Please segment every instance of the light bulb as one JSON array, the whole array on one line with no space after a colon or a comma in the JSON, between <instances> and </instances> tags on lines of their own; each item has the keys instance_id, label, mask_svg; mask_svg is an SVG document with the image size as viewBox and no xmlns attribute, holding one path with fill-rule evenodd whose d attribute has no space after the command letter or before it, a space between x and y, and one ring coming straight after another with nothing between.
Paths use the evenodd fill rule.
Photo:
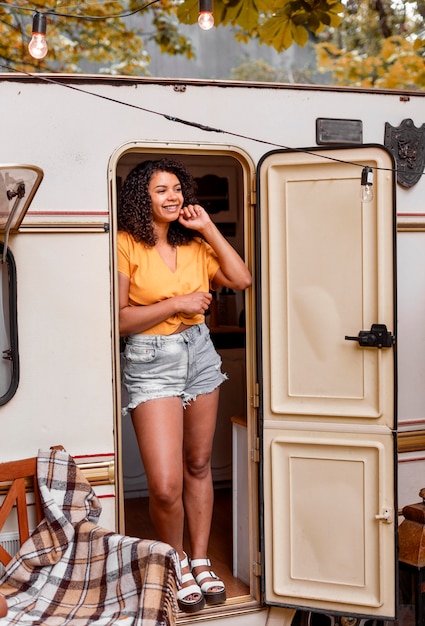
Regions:
<instances>
[{"instance_id":1,"label":"light bulb","mask_svg":"<svg viewBox=\"0 0 425 626\"><path fill-rule=\"evenodd\" d=\"M46 42L46 38L44 34L34 33L28 47L29 52L33 58L38 59L43 59L46 55L48 51L48 47Z\"/></svg>"},{"instance_id":2,"label":"light bulb","mask_svg":"<svg viewBox=\"0 0 425 626\"><path fill-rule=\"evenodd\" d=\"M199 14L198 20L198 24L202 30L210 30L214 25L214 17L212 12L203 12Z\"/></svg>"},{"instance_id":3,"label":"light bulb","mask_svg":"<svg viewBox=\"0 0 425 626\"><path fill-rule=\"evenodd\" d=\"M373 190L372 185L367 184L363 186L362 185L361 193L360 198L361 196L361 200L363 203L367 203L372 202L373 198Z\"/></svg>"},{"instance_id":4,"label":"light bulb","mask_svg":"<svg viewBox=\"0 0 425 626\"><path fill-rule=\"evenodd\" d=\"M360 198L363 203L368 203L372 202L374 196L373 191L373 170L367 166L363 168L361 178L361 183Z\"/></svg>"},{"instance_id":5,"label":"light bulb","mask_svg":"<svg viewBox=\"0 0 425 626\"><path fill-rule=\"evenodd\" d=\"M48 51L48 48L46 40L46 24L47 22L45 14L35 13L33 18L32 37L28 47L29 52L34 59L43 59L46 55Z\"/></svg>"},{"instance_id":6,"label":"light bulb","mask_svg":"<svg viewBox=\"0 0 425 626\"><path fill-rule=\"evenodd\" d=\"M211 29L214 25L214 17L213 13L212 0L198 0L198 10L199 8L198 24L203 30L207 30Z\"/></svg>"}]
</instances>

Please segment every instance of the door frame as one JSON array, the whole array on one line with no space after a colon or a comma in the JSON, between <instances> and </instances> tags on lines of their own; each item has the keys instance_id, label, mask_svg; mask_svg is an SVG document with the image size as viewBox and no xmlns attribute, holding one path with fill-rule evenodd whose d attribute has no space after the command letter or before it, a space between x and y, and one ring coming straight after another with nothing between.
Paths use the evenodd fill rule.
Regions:
<instances>
[{"instance_id":1,"label":"door frame","mask_svg":"<svg viewBox=\"0 0 425 626\"><path fill-rule=\"evenodd\" d=\"M242 175L242 217L244 224L244 241L245 259L253 274L253 284L245 294L246 328L251 328L250 337L246 337L246 369L247 385L246 398L248 435L246 452L249 466L248 476L250 558L250 582L251 598L243 597L240 602L231 605L228 610L233 613L260 608L260 592L261 570L259 565L258 490L258 429L257 400L258 396L256 343L255 334L256 323L255 250L255 165L251 156L244 150L237 146L217 143L155 142L130 141L117 148L110 158L108 166L108 174L111 235L110 239L112 312L113 326L113 360L114 364L115 428L117 524L119 532L125 533L124 492L124 481L122 469L122 440L120 376L120 348L118 322L118 273L116 259L117 219L117 195L120 182L116 178L117 165L124 155L132 153L163 156L196 155L202 157L223 157L232 158L240 164Z\"/></svg>"}]
</instances>

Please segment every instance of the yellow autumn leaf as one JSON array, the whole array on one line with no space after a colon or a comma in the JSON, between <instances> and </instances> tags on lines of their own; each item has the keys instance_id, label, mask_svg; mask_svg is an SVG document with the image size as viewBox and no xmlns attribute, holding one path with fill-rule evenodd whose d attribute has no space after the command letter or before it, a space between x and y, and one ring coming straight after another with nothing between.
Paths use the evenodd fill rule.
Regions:
<instances>
[{"instance_id":1,"label":"yellow autumn leaf","mask_svg":"<svg viewBox=\"0 0 425 626\"><path fill-rule=\"evenodd\" d=\"M296 24L288 15L282 14L268 20L258 28L259 38L261 43L266 43L274 47L279 52L289 48L295 42L302 47L308 42L308 31L304 26Z\"/></svg>"}]
</instances>

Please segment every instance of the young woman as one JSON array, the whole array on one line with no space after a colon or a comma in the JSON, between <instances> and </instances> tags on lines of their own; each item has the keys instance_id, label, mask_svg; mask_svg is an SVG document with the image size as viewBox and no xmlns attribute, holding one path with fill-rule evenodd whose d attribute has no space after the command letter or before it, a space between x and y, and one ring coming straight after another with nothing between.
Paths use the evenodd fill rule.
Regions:
<instances>
[{"instance_id":1,"label":"young woman","mask_svg":"<svg viewBox=\"0 0 425 626\"><path fill-rule=\"evenodd\" d=\"M200 611L206 604L219 604L226 600L225 587L211 569L207 554L213 506L213 488L210 461L218 407L219 387L226 377L221 371L221 359L213 347L204 317L212 298L209 290L224 286L241 291L251 285L251 276L244 262L215 226L207 213L197 202L192 177L182 164L172 160L162 159L139 164L128 176L123 186L118 221L119 320L120 334L126 338L123 378L129 397L124 413L130 411L148 482L150 514L159 539L173 546L180 555L182 570L182 585L177 598L180 609L186 612ZM186 519L190 543L191 561L183 550L183 530Z\"/></svg>"}]
</instances>

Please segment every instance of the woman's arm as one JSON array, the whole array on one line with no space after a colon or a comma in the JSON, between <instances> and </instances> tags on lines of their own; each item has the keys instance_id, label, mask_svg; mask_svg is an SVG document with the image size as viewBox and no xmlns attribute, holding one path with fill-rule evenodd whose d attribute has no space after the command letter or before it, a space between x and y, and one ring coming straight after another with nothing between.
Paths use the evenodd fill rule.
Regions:
<instances>
[{"instance_id":1,"label":"woman's arm","mask_svg":"<svg viewBox=\"0 0 425 626\"><path fill-rule=\"evenodd\" d=\"M203 292L198 292L172 297L150 305L142 306L129 306L129 297L130 281L129 277L118 271L119 301L119 327L121 336L142 332L169 318L178 313L183 313L187 315L204 314L208 308L212 298L211 294Z\"/></svg>"},{"instance_id":2,"label":"woman's arm","mask_svg":"<svg viewBox=\"0 0 425 626\"><path fill-rule=\"evenodd\" d=\"M207 213L200 205L189 205L183 208L179 219L180 223L188 228L196 230L202 234L207 242L212 247L218 258L220 267L214 278L213 285L214 288L221 285L238 290L243 290L251 285L252 279L250 272L242 259L236 251L220 232Z\"/></svg>"}]
</instances>

